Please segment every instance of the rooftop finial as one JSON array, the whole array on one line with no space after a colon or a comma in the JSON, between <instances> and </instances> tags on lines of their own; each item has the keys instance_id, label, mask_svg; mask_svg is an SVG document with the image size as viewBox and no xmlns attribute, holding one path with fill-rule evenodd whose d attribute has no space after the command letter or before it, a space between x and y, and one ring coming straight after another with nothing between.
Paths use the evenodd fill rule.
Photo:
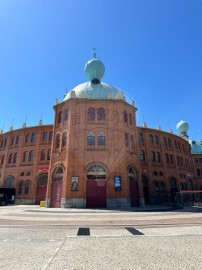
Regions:
<instances>
[{"instance_id":1,"label":"rooftop finial","mask_svg":"<svg viewBox=\"0 0 202 270\"><path fill-rule=\"evenodd\" d=\"M96 48L93 48L93 56L95 60L96 58Z\"/></svg>"}]
</instances>

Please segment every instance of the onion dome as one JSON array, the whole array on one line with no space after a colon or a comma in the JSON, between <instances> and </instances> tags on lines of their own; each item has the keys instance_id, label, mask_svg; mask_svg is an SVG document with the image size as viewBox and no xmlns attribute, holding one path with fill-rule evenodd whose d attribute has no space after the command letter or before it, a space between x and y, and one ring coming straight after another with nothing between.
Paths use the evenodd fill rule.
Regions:
<instances>
[{"instance_id":1,"label":"onion dome","mask_svg":"<svg viewBox=\"0 0 202 270\"><path fill-rule=\"evenodd\" d=\"M85 73L88 78L88 82L83 83L78 85L67 93L65 95L63 101L73 98L88 99L120 99L125 100L125 97L124 97L122 92L114 87L106 83L100 81L103 77L105 72L105 68L103 63L100 60L96 59L96 53L94 52L93 57L94 55L94 58L90 60L85 64L85 68L84 69Z\"/></svg>"},{"instance_id":2,"label":"onion dome","mask_svg":"<svg viewBox=\"0 0 202 270\"><path fill-rule=\"evenodd\" d=\"M177 124L176 128L178 131L179 136L185 139L188 139L187 131L189 130L189 126L188 122L184 121L181 119L181 121Z\"/></svg>"},{"instance_id":3,"label":"onion dome","mask_svg":"<svg viewBox=\"0 0 202 270\"><path fill-rule=\"evenodd\" d=\"M99 84L100 83L102 78L103 78L105 72L105 68L102 62L99 60L95 58L90 60L86 63L84 70L87 77L91 83L95 84ZM94 56L96 56L95 53Z\"/></svg>"},{"instance_id":4,"label":"onion dome","mask_svg":"<svg viewBox=\"0 0 202 270\"><path fill-rule=\"evenodd\" d=\"M188 122L182 120L177 124L176 129L177 129L179 134L182 133L184 133L185 132L186 134L189 129L189 125Z\"/></svg>"}]
</instances>

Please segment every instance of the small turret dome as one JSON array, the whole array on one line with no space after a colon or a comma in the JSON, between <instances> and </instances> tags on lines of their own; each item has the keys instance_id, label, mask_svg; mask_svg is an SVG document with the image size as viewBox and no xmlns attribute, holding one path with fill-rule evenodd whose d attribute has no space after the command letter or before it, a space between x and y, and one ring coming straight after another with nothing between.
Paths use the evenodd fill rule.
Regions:
<instances>
[{"instance_id":1,"label":"small turret dome","mask_svg":"<svg viewBox=\"0 0 202 270\"><path fill-rule=\"evenodd\" d=\"M101 83L100 82L101 80L104 75L105 71L105 68L103 64L100 60L96 59L90 59L86 64L84 69L85 71L85 73L89 80L90 81L95 84Z\"/></svg>"},{"instance_id":2,"label":"small turret dome","mask_svg":"<svg viewBox=\"0 0 202 270\"><path fill-rule=\"evenodd\" d=\"M188 129L189 131L189 126L188 122L182 120L177 124L176 129L177 129L179 134L186 133L187 133Z\"/></svg>"}]
</instances>

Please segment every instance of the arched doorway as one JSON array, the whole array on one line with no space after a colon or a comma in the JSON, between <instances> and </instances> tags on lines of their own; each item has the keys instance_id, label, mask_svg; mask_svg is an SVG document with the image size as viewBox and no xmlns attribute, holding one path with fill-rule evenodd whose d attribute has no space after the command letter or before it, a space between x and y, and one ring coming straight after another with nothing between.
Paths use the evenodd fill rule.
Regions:
<instances>
[{"instance_id":1,"label":"arched doorway","mask_svg":"<svg viewBox=\"0 0 202 270\"><path fill-rule=\"evenodd\" d=\"M187 182L188 184L187 183L188 190L194 190L194 186L193 182L191 178L188 178Z\"/></svg>"},{"instance_id":2,"label":"arched doorway","mask_svg":"<svg viewBox=\"0 0 202 270\"><path fill-rule=\"evenodd\" d=\"M171 198L171 202L175 205L176 205L176 201L177 199L176 195L177 189L177 182L175 178L173 177L171 177L170 180L170 186Z\"/></svg>"},{"instance_id":3,"label":"arched doorway","mask_svg":"<svg viewBox=\"0 0 202 270\"><path fill-rule=\"evenodd\" d=\"M11 188L15 187L14 186L14 177L10 176L8 177L7 177L4 183L4 187Z\"/></svg>"},{"instance_id":4,"label":"arched doorway","mask_svg":"<svg viewBox=\"0 0 202 270\"><path fill-rule=\"evenodd\" d=\"M86 207L89 208L105 208L106 206L106 171L103 166L95 164L91 166L90 166L87 171L87 175L86 194Z\"/></svg>"},{"instance_id":5,"label":"arched doorway","mask_svg":"<svg viewBox=\"0 0 202 270\"><path fill-rule=\"evenodd\" d=\"M170 191L173 192L177 192L177 182L175 178L173 177L171 177L170 180Z\"/></svg>"},{"instance_id":6,"label":"arched doorway","mask_svg":"<svg viewBox=\"0 0 202 270\"><path fill-rule=\"evenodd\" d=\"M150 198L149 189L148 180L146 176L142 175L141 178L142 176L142 185L143 189L144 201L146 205L150 204Z\"/></svg>"},{"instance_id":7,"label":"arched doorway","mask_svg":"<svg viewBox=\"0 0 202 270\"><path fill-rule=\"evenodd\" d=\"M130 167L128 171L129 184L130 190L131 206L132 207L140 206L139 205L139 193L138 182L138 178L136 170L134 168Z\"/></svg>"},{"instance_id":8,"label":"arched doorway","mask_svg":"<svg viewBox=\"0 0 202 270\"><path fill-rule=\"evenodd\" d=\"M64 171L62 167L57 167L54 171L52 175L52 181L51 198L51 207L61 207L62 188L62 183Z\"/></svg>"},{"instance_id":9,"label":"arched doorway","mask_svg":"<svg viewBox=\"0 0 202 270\"><path fill-rule=\"evenodd\" d=\"M44 201L46 197L47 183L48 178L48 174L41 174L38 178L37 182L36 195L35 204L40 204L40 201Z\"/></svg>"}]
</instances>

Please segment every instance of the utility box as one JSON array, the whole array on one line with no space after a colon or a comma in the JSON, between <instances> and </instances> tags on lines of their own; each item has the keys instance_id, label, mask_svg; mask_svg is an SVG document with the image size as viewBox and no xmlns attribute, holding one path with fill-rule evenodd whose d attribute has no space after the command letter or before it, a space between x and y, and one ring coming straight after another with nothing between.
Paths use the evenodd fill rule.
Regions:
<instances>
[{"instance_id":1,"label":"utility box","mask_svg":"<svg viewBox=\"0 0 202 270\"><path fill-rule=\"evenodd\" d=\"M40 201L40 207L45 207L45 201Z\"/></svg>"}]
</instances>

